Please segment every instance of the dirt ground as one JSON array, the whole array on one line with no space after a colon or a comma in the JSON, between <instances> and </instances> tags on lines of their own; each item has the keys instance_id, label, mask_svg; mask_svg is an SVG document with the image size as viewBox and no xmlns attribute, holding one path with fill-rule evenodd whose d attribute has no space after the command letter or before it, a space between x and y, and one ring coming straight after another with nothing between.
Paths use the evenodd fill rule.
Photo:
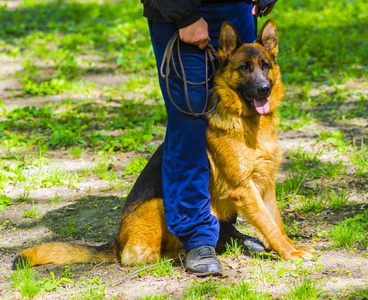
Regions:
<instances>
[{"instance_id":1,"label":"dirt ground","mask_svg":"<svg viewBox=\"0 0 368 300\"><path fill-rule=\"evenodd\" d=\"M31 207L30 201L13 203L0 214L0 232L0 299L19 299L5 278L10 276L12 259L21 250L49 241L67 241L83 244L97 245L109 241L116 234L120 213L126 194L126 188L111 188L107 182L91 174L81 180L75 188L61 187L41 188L29 191L29 198L34 200L35 206L41 210L40 216L33 218L22 217L25 210ZM302 264L297 274L308 274L327 291L323 298L332 299L342 299L349 296L354 288L368 288L368 251L361 249L331 249L329 240L324 236L319 234L327 231L346 218L351 217L368 209L367 178L359 180L344 178L338 184L348 183L349 199L357 203L338 209L329 209L316 213L299 213L292 207L286 206L281 214L292 223L297 223L300 230L294 237L302 244L313 246L317 251L316 259ZM179 262L175 262L174 274L169 277L157 277L135 273L136 268L127 268L117 264L95 264L71 265L67 267L74 282L81 283L90 278L101 277L104 282L110 282L106 292L106 298L125 299L136 299L147 295L160 294L168 295L174 299L181 299L192 282L205 280L186 274ZM289 292L289 284L296 278L289 271L280 277L276 275L278 269L295 270L295 265L291 262L285 262L274 257L256 258L244 253L237 257L221 257L224 267L224 277L212 279L223 285L239 282L243 278L257 283L257 290L269 293L276 300ZM0 97L7 107L32 105L39 106L43 103L58 101L63 95L45 97L32 97L25 99L13 97L15 89L20 88L20 82L12 78L0 81ZM47 158L55 165L64 170L75 170L92 167L96 162L97 153L85 152L81 158L72 158L68 151L61 149L45 153ZM304 129L279 133L280 142L286 156L289 150L300 146L306 149L313 148L318 137L313 130ZM36 297L36 299L69 299L82 288L80 284L62 286L55 291ZM51 271L58 277L65 276L66 266L47 265L36 268L38 278L49 277ZM115 167L119 173L138 154L132 152L113 155L115 161L120 161ZM12 185L1 192L14 199L24 191L22 185ZM122 75L101 75L89 79L98 82L122 81ZM60 237L64 224L72 221L76 224L73 237ZM19 66L12 62L2 61L2 76L15 71ZM288 162L286 158L279 176L281 179ZM326 150L324 156L334 157L334 150ZM54 205L49 203L56 196L60 198L60 202ZM366 86L358 84L358 88L365 92ZM127 178L127 183L132 185L132 179ZM360 132L368 132L365 126ZM81 95L75 95L75 99L80 99Z\"/></svg>"}]
</instances>

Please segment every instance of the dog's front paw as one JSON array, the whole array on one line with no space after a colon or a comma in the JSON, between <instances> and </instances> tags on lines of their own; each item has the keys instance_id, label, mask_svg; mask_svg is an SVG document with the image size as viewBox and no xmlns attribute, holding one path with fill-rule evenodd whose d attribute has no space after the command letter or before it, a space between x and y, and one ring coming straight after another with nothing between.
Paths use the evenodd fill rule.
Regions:
<instances>
[{"instance_id":1,"label":"dog's front paw","mask_svg":"<svg viewBox=\"0 0 368 300\"><path fill-rule=\"evenodd\" d=\"M311 260L313 259L313 255L302 250L296 250L294 251L293 251L286 253L283 254L283 258L286 260L295 260L301 258L304 260Z\"/></svg>"},{"instance_id":2,"label":"dog's front paw","mask_svg":"<svg viewBox=\"0 0 368 300\"><path fill-rule=\"evenodd\" d=\"M295 246L296 249L299 250L305 251L310 253L314 253L317 251L313 248L308 246Z\"/></svg>"}]
</instances>

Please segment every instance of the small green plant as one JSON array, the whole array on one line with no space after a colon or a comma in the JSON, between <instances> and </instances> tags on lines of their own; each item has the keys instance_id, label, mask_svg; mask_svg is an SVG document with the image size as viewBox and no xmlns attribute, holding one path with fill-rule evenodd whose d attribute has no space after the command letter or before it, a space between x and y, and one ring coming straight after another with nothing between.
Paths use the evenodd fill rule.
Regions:
<instances>
[{"instance_id":1,"label":"small green plant","mask_svg":"<svg viewBox=\"0 0 368 300\"><path fill-rule=\"evenodd\" d=\"M137 264L137 267L142 270L138 272L139 276L149 275L153 275L155 277L161 277L173 275L174 271L172 264L172 260L169 260L164 258L162 259L156 260L154 264L152 265L148 265L148 267L145 263L141 264Z\"/></svg>"},{"instance_id":2,"label":"small green plant","mask_svg":"<svg viewBox=\"0 0 368 300\"><path fill-rule=\"evenodd\" d=\"M106 180L109 181L116 181L117 179L117 174L113 167L114 167L111 159L110 163L108 157L105 157L100 160L99 160L97 164L92 171L94 175L99 175L100 179Z\"/></svg>"},{"instance_id":3,"label":"small green plant","mask_svg":"<svg viewBox=\"0 0 368 300\"><path fill-rule=\"evenodd\" d=\"M306 172L300 171L292 171L287 173L282 183L276 185L276 196L278 205L280 210L291 200L298 194L303 182L307 176Z\"/></svg>"},{"instance_id":4,"label":"small green plant","mask_svg":"<svg viewBox=\"0 0 368 300\"><path fill-rule=\"evenodd\" d=\"M65 278L69 278L70 279L74 277L74 269L73 267L69 267L67 264L64 269L63 275Z\"/></svg>"},{"instance_id":5,"label":"small green plant","mask_svg":"<svg viewBox=\"0 0 368 300\"><path fill-rule=\"evenodd\" d=\"M23 212L23 217L26 218L31 218L39 216L41 214L41 210L40 209L35 207L34 204L34 200L32 200L32 208L30 209L25 209L24 214Z\"/></svg>"},{"instance_id":6,"label":"small green plant","mask_svg":"<svg viewBox=\"0 0 368 300\"><path fill-rule=\"evenodd\" d=\"M37 177L39 184L42 188L48 188L54 186L68 186L70 187L75 185L80 180L78 175L77 172L73 171L62 171L58 168L56 166L52 166L51 169L46 172L42 170L42 168L39 169L38 178Z\"/></svg>"},{"instance_id":7,"label":"small green plant","mask_svg":"<svg viewBox=\"0 0 368 300\"><path fill-rule=\"evenodd\" d=\"M228 256L233 256L237 258L241 255L244 248L242 245L243 244L238 243L238 241L232 238L231 237L230 244L226 242L225 248L225 252L220 255L227 257Z\"/></svg>"},{"instance_id":8,"label":"small green plant","mask_svg":"<svg viewBox=\"0 0 368 300\"><path fill-rule=\"evenodd\" d=\"M51 278L46 277L42 278L39 282L43 288L46 292L50 292L56 290L59 286L63 286L69 284L69 285L73 285L74 284L72 280L69 278L62 277L57 279L52 271L50 271L50 276Z\"/></svg>"},{"instance_id":9,"label":"small green plant","mask_svg":"<svg viewBox=\"0 0 368 300\"><path fill-rule=\"evenodd\" d=\"M52 131L51 136L48 143L51 147L67 147L73 145L82 144L86 143L82 136L82 133L88 126L84 124L81 124L81 120L77 119L74 124L69 123L67 124L62 124L56 123L52 124Z\"/></svg>"},{"instance_id":10,"label":"small green plant","mask_svg":"<svg viewBox=\"0 0 368 300\"><path fill-rule=\"evenodd\" d=\"M219 289L218 294L215 299L220 300L224 299L229 300L247 299L248 300L271 300L272 298L268 294L259 292L255 290L255 286L252 284L243 280L237 285L232 285L228 287L222 286Z\"/></svg>"},{"instance_id":11,"label":"small green plant","mask_svg":"<svg viewBox=\"0 0 368 300\"><path fill-rule=\"evenodd\" d=\"M318 176L316 177L325 177L329 178L340 177L346 174L346 166L343 161L337 160L335 161L330 161L326 163L321 164L316 175Z\"/></svg>"},{"instance_id":12,"label":"small green plant","mask_svg":"<svg viewBox=\"0 0 368 300\"><path fill-rule=\"evenodd\" d=\"M321 298L321 297L324 293L318 283L314 280L310 278L302 277L302 278L299 282L294 280L292 284L293 285L289 285L289 294L281 299L290 300L317 300Z\"/></svg>"},{"instance_id":13,"label":"small green plant","mask_svg":"<svg viewBox=\"0 0 368 300\"><path fill-rule=\"evenodd\" d=\"M54 69L58 71L58 75L63 77L66 78L72 79L82 74L81 70L82 69L78 67L78 63L77 62L76 57L69 52L67 52L62 56L60 60L59 60L55 58L53 59L55 64Z\"/></svg>"},{"instance_id":14,"label":"small green plant","mask_svg":"<svg viewBox=\"0 0 368 300\"><path fill-rule=\"evenodd\" d=\"M29 200L29 192L27 191L22 192L24 193L19 194L16 200L20 202L24 202Z\"/></svg>"},{"instance_id":15,"label":"small green plant","mask_svg":"<svg viewBox=\"0 0 368 300\"><path fill-rule=\"evenodd\" d=\"M12 202L11 198L3 194L1 195L0 196L0 212L4 210L6 206L8 206L12 204Z\"/></svg>"},{"instance_id":16,"label":"small green plant","mask_svg":"<svg viewBox=\"0 0 368 300\"><path fill-rule=\"evenodd\" d=\"M307 196L302 196L300 197L301 201L300 200L301 204L300 210L305 212L312 211L320 211L323 209L324 209L323 199L321 197L317 197L312 193Z\"/></svg>"},{"instance_id":17,"label":"small green plant","mask_svg":"<svg viewBox=\"0 0 368 300\"><path fill-rule=\"evenodd\" d=\"M99 160L96 165L92 170L93 174L102 176L102 175L106 174L106 173L110 168L111 170L111 164L108 163L108 158L104 158L100 160Z\"/></svg>"},{"instance_id":18,"label":"small green plant","mask_svg":"<svg viewBox=\"0 0 368 300\"><path fill-rule=\"evenodd\" d=\"M211 296L213 296L217 294L218 290L218 282L213 280L210 278L204 281L200 282L196 280L194 280L184 296L185 299L191 299L195 300L200 299L207 299Z\"/></svg>"},{"instance_id":19,"label":"small green plant","mask_svg":"<svg viewBox=\"0 0 368 300\"><path fill-rule=\"evenodd\" d=\"M137 174L139 174L147 164L147 160L146 159L142 157L137 157L139 158L135 158L126 168L123 173L126 175Z\"/></svg>"},{"instance_id":20,"label":"small green plant","mask_svg":"<svg viewBox=\"0 0 368 300\"><path fill-rule=\"evenodd\" d=\"M70 149L70 153L73 157L78 158L80 158L82 156L83 152L83 150L81 146L75 146Z\"/></svg>"},{"instance_id":21,"label":"small green plant","mask_svg":"<svg viewBox=\"0 0 368 300\"><path fill-rule=\"evenodd\" d=\"M301 258L294 260L294 267L292 268L282 268L278 270L277 275L278 276L283 276L285 273L288 274L293 277L299 277L304 274L310 274L311 272L310 270L303 268L302 267L303 259Z\"/></svg>"},{"instance_id":22,"label":"small green plant","mask_svg":"<svg viewBox=\"0 0 368 300\"><path fill-rule=\"evenodd\" d=\"M40 84L38 84L35 82L30 78L24 75L21 76L21 81L24 86L23 91L24 93L34 95L55 95L60 93L65 90L70 90L71 88L71 83L64 77L58 78L54 78L49 81L45 81Z\"/></svg>"},{"instance_id":23,"label":"small green plant","mask_svg":"<svg viewBox=\"0 0 368 300\"><path fill-rule=\"evenodd\" d=\"M326 201L329 206L335 208L341 208L349 204L348 195L346 190L342 190L341 193L338 193L331 189L326 191L325 194Z\"/></svg>"},{"instance_id":24,"label":"small green plant","mask_svg":"<svg viewBox=\"0 0 368 300\"><path fill-rule=\"evenodd\" d=\"M351 298L349 299L360 300L364 300L368 299L368 289L367 287L363 288L365 287L361 288L355 288L353 292L351 294Z\"/></svg>"},{"instance_id":25,"label":"small green plant","mask_svg":"<svg viewBox=\"0 0 368 300\"><path fill-rule=\"evenodd\" d=\"M10 278L5 277L11 285L20 293L23 298L28 298L32 299L38 294L42 292L42 287L40 283L36 279L36 273L25 261L23 269L17 268L17 270L11 273Z\"/></svg>"},{"instance_id":26,"label":"small green plant","mask_svg":"<svg viewBox=\"0 0 368 300\"><path fill-rule=\"evenodd\" d=\"M291 221L291 219L289 216L285 216L285 217L283 221L285 231L288 236L294 236L299 234L300 230L299 225L300 223L296 220L295 219Z\"/></svg>"},{"instance_id":27,"label":"small green plant","mask_svg":"<svg viewBox=\"0 0 368 300\"><path fill-rule=\"evenodd\" d=\"M173 268L171 260L165 259L160 259L162 260L158 261L156 266L151 269L148 270L150 274L151 274L155 277L163 277L172 275L174 272L174 268Z\"/></svg>"},{"instance_id":28,"label":"small green plant","mask_svg":"<svg viewBox=\"0 0 368 300\"><path fill-rule=\"evenodd\" d=\"M69 299L73 299L77 300L81 299L90 300L88 299L95 300L101 300L105 298L105 293L108 286L109 282L105 284L102 281L100 277L97 283L96 281L96 284L94 279L91 283L91 279L88 283L87 288L78 292L73 296L70 296Z\"/></svg>"},{"instance_id":29,"label":"small green plant","mask_svg":"<svg viewBox=\"0 0 368 300\"><path fill-rule=\"evenodd\" d=\"M60 196L56 194L54 198L55 199L52 199L50 200L51 204L55 205L61 202L61 197Z\"/></svg>"},{"instance_id":30,"label":"small green plant","mask_svg":"<svg viewBox=\"0 0 368 300\"><path fill-rule=\"evenodd\" d=\"M368 147L366 143L365 143L363 139L361 141L360 147L356 145L358 144L354 138L352 152L350 153L350 157L352 162L356 167L356 174L354 174L358 177L364 177L368 175Z\"/></svg>"},{"instance_id":31,"label":"small green plant","mask_svg":"<svg viewBox=\"0 0 368 300\"><path fill-rule=\"evenodd\" d=\"M326 142L327 141L333 145L334 147L338 147L339 148L344 152L345 151L347 147L347 144L348 143L344 142L344 133L339 131L333 130L329 132L323 131L318 133L322 140Z\"/></svg>"},{"instance_id":32,"label":"small green plant","mask_svg":"<svg viewBox=\"0 0 368 300\"><path fill-rule=\"evenodd\" d=\"M357 214L354 218L350 218L345 220L340 224L333 228L328 234L333 242L333 246L338 247L345 247L349 248L353 246L358 243L360 243L367 248L367 241L368 233L367 235L368 225L368 210L365 210L365 214Z\"/></svg>"},{"instance_id":33,"label":"small green plant","mask_svg":"<svg viewBox=\"0 0 368 300\"><path fill-rule=\"evenodd\" d=\"M76 227L76 221L74 219L74 215L72 215L71 220L65 223L60 233L61 236L65 236L66 235L71 237L75 233L77 232Z\"/></svg>"}]
</instances>

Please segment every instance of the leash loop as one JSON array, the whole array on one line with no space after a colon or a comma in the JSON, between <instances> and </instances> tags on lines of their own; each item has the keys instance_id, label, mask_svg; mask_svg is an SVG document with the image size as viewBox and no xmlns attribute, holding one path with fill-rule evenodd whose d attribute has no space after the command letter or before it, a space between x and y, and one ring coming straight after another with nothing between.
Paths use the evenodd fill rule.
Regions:
<instances>
[{"instance_id":1,"label":"leash loop","mask_svg":"<svg viewBox=\"0 0 368 300\"><path fill-rule=\"evenodd\" d=\"M205 49L205 80L201 82L196 82L188 81L185 74L185 71L180 52L180 46L179 31L177 31L170 40L167 45L164 54L162 63L160 69L160 76L165 79L167 91L170 100L176 109L185 114L190 115L196 117L200 117L208 114L212 112L216 109L216 104L208 111L206 111L208 107L209 98L208 94L209 90L208 86L210 81L214 76L216 69L216 61L217 55L216 51L210 43L208 45ZM183 83L184 87L184 91L186 103L189 111L186 111L180 108L175 102L172 97L170 90L169 82L170 68L171 64L172 65L176 75ZM206 100L205 105L201 113L196 113L194 112L190 103L188 92L188 84L192 85L197 86L205 85L206 96ZM175 65L173 51L175 44L177 49L178 57L178 61L180 66L181 74L183 75L180 75ZM208 61L210 61L212 69L212 73L210 77L208 77Z\"/></svg>"}]
</instances>

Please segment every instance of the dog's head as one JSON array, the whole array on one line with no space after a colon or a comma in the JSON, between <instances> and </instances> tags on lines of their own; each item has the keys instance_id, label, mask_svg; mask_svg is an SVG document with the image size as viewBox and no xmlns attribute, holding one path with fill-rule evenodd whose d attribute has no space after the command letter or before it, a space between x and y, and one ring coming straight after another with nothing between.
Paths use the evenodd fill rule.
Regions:
<instances>
[{"instance_id":1,"label":"dog's head","mask_svg":"<svg viewBox=\"0 0 368 300\"><path fill-rule=\"evenodd\" d=\"M257 38L256 42L249 44L243 44L235 28L230 23L225 22L222 27L219 42L219 67L215 84L219 86L229 88L236 93L241 103L232 103L232 110L242 115L249 116L260 114L266 114L275 110L279 103L282 93L282 87L279 69L276 63L276 58L278 50L278 39L277 30L274 22L270 19L263 26Z\"/></svg>"}]
</instances>

